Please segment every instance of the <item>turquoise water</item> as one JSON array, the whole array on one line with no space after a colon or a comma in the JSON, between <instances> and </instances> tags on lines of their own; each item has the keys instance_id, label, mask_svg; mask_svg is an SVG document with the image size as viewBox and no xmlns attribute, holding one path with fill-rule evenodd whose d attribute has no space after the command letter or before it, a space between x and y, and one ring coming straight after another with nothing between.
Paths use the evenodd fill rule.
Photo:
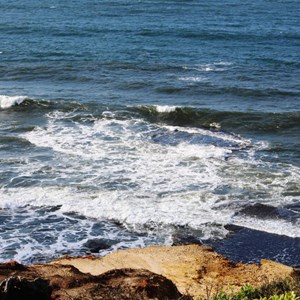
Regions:
<instances>
[{"instance_id":1,"label":"turquoise water","mask_svg":"<svg viewBox=\"0 0 300 300\"><path fill-rule=\"evenodd\" d=\"M212 245L235 260L256 261L265 256L292 265L299 265L300 237L299 223L300 199L300 40L299 19L300 5L298 1L215 1L211 3L200 1L142 1L50 1L43 3L34 0L5 2L0 0L1 15L0 24L0 218L1 261L15 259L25 262L47 261L61 255L104 254L115 249L158 244L172 244L192 241ZM230 249L234 243L240 245L233 255ZM274 251L273 244L281 245Z\"/></svg>"}]
</instances>

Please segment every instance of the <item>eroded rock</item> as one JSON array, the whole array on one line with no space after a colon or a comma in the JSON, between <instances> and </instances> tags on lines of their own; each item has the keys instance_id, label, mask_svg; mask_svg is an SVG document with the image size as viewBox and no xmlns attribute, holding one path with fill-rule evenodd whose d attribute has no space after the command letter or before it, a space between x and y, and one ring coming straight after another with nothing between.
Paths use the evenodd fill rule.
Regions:
<instances>
[{"instance_id":1,"label":"eroded rock","mask_svg":"<svg viewBox=\"0 0 300 300\"><path fill-rule=\"evenodd\" d=\"M96 276L89 274L84 274L74 267L69 265L37 265L28 267L18 264L4 264L0 266L0 280L0 300L48 300L52 299L67 300L133 300L139 300L162 299L166 300L191 299L182 295L172 281L162 276L146 270L140 269L122 269L112 270Z\"/></svg>"},{"instance_id":2,"label":"eroded rock","mask_svg":"<svg viewBox=\"0 0 300 300\"><path fill-rule=\"evenodd\" d=\"M24 266L14 262L0 265L0 300L7 299L12 300L43 299L48 300L51 290L51 299L62 300L130 300L145 300L156 299L175 300L192 299L183 295L188 294L194 297L207 297L207 289L212 295L217 291L223 290L231 292L246 284L258 287L266 283L283 279L293 276L299 276L299 272L293 268L265 260L260 261L262 265L234 263L213 251L212 248L196 245L165 247L150 247L139 249L131 249L116 251L104 257L96 257L92 256L76 258L62 258L50 264L28 266ZM22 297L18 298L21 292Z\"/></svg>"}]
</instances>

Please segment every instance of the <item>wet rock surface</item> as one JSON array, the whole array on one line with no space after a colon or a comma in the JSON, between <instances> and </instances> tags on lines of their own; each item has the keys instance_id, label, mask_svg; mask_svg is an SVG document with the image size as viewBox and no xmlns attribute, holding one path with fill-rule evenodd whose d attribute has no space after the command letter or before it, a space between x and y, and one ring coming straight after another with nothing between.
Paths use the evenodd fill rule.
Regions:
<instances>
[{"instance_id":1,"label":"wet rock surface","mask_svg":"<svg viewBox=\"0 0 300 300\"><path fill-rule=\"evenodd\" d=\"M231 232L230 233L227 238L210 244L214 249L217 252L227 257L234 262L251 263L260 263L260 259L267 259L292 266L296 266L300 265L300 238L294 238L282 235L278 235L261 231L234 225L228 225L224 227Z\"/></svg>"},{"instance_id":2,"label":"wet rock surface","mask_svg":"<svg viewBox=\"0 0 300 300\"><path fill-rule=\"evenodd\" d=\"M101 239L100 239L94 238L96 239L91 239L86 242L83 246L92 253L97 253L101 250L104 250L110 248L113 244L113 242L109 240Z\"/></svg>"}]
</instances>

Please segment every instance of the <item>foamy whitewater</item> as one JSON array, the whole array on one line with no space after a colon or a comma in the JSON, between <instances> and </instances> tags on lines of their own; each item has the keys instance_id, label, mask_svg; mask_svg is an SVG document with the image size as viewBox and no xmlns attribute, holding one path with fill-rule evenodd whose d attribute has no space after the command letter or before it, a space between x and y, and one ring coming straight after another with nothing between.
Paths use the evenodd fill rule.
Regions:
<instances>
[{"instance_id":1,"label":"foamy whitewater","mask_svg":"<svg viewBox=\"0 0 300 300\"><path fill-rule=\"evenodd\" d=\"M44 113L44 123L31 129L14 133L13 138L22 145L23 151L16 156L2 158L3 174L10 174L2 185L0 192L2 215L8 228L0 238L3 246L2 257L35 261L45 257L52 258L59 254L69 253L76 255L87 253L86 244L97 237L108 242L107 249L103 249L102 254L117 248L143 246L151 244L171 244L179 227L194 233L199 241L224 238L229 233L224 227L229 224L267 232L294 238L300 237L299 217L292 222L282 218L267 220L237 214L239 210L257 202L275 207L293 204L298 198L288 192L300 183L300 168L290 165L265 161L258 153L269 148L268 143L251 141L240 136L218 130L184 127L151 123L135 113L129 118L124 117L124 110L90 112L86 107L79 111L81 105L74 103L74 107L66 112L63 106ZM182 108L157 106L147 108L156 114L172 114ZM146 107L129 108L129 110L144 111ZM95 226L101 226L96 235L92 232ZM12 97L11 103L19 97ZM37 101L31 101L30 107Z\"/></svg>"},{"instance_id":2,"label":"foamy whitewater","mask_svg":"<svg viewBox=\"0 0 300 300\"><path fill-rule=\"evenodd\" d=\"M0 28L0 261L16 260L26 263L46 262L63 255L103 255L116 249L161 245L200 243L211 246L235 261L258 262L263 257L292 265L300 265L300 122L299 1L244 1L242 6L237 0L215 1L133 1L123 0L105 1L52 1L48 3L14 0L7 2L0 0L1 12Z\"/></svg>"},{"instance_id":3,"label":"foamy whitewater","mask_svg":"<svg viewBox=\"0 0 300 300\"><path fill-rule=\"evenodd\" d=\"M1 109L5 109L13 106L21 104L27 97L25 96L14 96L0 95L0 107Z\"/></svg>"}]
</instances>

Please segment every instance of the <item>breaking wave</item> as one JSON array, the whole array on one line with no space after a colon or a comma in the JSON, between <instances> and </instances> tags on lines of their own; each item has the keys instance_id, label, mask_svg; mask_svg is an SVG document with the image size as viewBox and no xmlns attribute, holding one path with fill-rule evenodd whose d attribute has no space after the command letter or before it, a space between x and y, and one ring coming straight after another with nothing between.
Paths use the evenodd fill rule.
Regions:
<instances>
[{"instance_id":1,"label":"breaking wave","mask_svg":"<svg viewBox=\"0 0 300 300\"><path fill-rule=\"evenodd\" d=\"M300 112L283 112L279 113L265 112L250 112L228 111L221 111L191 107L159 106L140 106L133 109L140 112L145 117L152 122L155 122L178 126L186 126L211 129L214 128L228 130L232 130L235 132L252 131L277 132L281 129L295 128L299 128L300 120Z\"/></svg>"},{"instance_id":2,"label":"breaking wave","mask_svg":"<svg viewBox=\"0 0 300 300\"><path fill-rule=\"evenodd\" d=\"M0 95L0 108L2 109L6 109L14 106L19 105L25 101L25 100L30 99L26 96L14 96Z\"/></svg>"}]
</instances>

